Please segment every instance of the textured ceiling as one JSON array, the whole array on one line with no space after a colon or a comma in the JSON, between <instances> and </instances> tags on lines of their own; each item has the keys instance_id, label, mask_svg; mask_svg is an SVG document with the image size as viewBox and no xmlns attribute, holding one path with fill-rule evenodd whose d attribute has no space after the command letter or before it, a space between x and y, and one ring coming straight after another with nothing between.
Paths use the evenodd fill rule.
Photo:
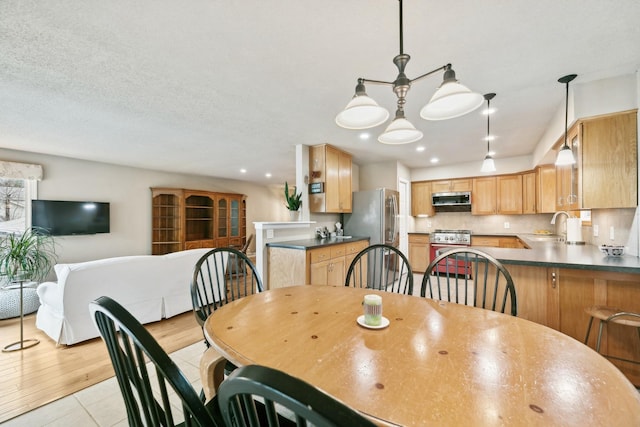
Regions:
<instances>
[{"instance_id":1,"label":"textured ceiling","mask_svg":"<svg viewBox=\"0 0 640 427\"><path fill-rule=\"evenodd\" d=\"M440 122L425 122L417 114L441 81L440 74L413 84L407 98L407 118L426 134L422 141L404 146L384 146L375 140L386 124L373 129L371 140L361 141L358 132L337 128L333 119L351 98L358 77L391 81L398 74L391 60L399 52L397 0L246 0L192 0L185 2L162 0L59 0L55 1L1 0L0 5L0 143L2 147L154 169L263 182L268 171L276 184L295 177L295 144L331 143L353 153L357 163L399 160L411 168L428 167L431 155L441 158L440 166L481 160L485 153L486 118L477 111L461 118ZM496 92L491 129L497 138L492 146L498 159L530 155L550 121L564 103L564 87L556 81L565 74L578 73L574 84L635 72L640 66L640 0L487 0L433 1L405 0L404 5L404 51L412 56L406 70L410 79L450 62L462 83L481 93ZM396 98L387 86L367 86L368 93L393 114ZM427 148L421 154L414 151L419 144Z\"/></svg>"}]
</instances>

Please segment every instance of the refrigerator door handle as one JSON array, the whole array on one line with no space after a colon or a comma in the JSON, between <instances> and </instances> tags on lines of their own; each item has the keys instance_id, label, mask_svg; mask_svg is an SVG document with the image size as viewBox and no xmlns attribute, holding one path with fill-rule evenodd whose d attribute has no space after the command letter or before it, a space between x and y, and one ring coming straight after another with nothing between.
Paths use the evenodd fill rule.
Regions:
<instances>
[{"instance_id":1,"label":"refrigerator door handle","mask_svg":"<svg viewBox=\"0 0 640 427\"><path fill-rule=\"evenodd\" d=\"M391 237L392 243L392 244L395 243L398 237L398 210L397 212L398 206L398 201L395 194L391 196L392 198L392 203L393 227L393 233Z\"/></svg>"}]
</instances>

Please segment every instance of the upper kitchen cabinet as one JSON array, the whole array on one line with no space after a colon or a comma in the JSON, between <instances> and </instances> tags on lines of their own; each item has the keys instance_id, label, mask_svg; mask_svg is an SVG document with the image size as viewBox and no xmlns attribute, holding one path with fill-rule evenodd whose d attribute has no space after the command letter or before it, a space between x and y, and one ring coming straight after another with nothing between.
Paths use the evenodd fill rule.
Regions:
<instances>
[{"instance_id":1,"label":"upper kitchen cabinet","mask_svg":"<svg viewBox=\"0 0 640 427\"><path fill-rule=\"evenodd\" d=\"M449 192L453 192L472 191L472 178L466 178L462 179L440 180L431 182L432 188L432 193Z\"/></svg>"},{"instance_id":2,"label":"upper kitchen cabinet","mask_svg":"<svg viewBox=\"0 0 640 427\"><path fill-rule=\"evenodd\" d=\"M533 214L537 213L537 171L530 171L522 174L522 214Z\"/></svg>"},{"instance_id":3,"label":"upper kitchen cabinet","mask_svg":"<svg viewBox=\"0 0 640 427\"><path fill-rule=\"evenodd\" d=\"M578 210L581 206L581 173L582 153L580 139L580 132L581 124L577 123L569 129L567 133L567 145L571 148L573 155L576 160L575 164L563 166L556 166L556 210ZM557 144L560 151L564 143L564 135Z\"/></svg>"},{"instance_id":4,"label":"upper kitchen cabinet","mask_svg":"<svg viewBox=\"0 0 640 427\"><path fill-rule=\"evenodd\" d=\"M411 182L411 216L433 216L435 212L432 203L432 182L427 181Z\"/></svg>"},{"instance_id":5,"label":"upper kitchen cabinet","mask_svg":"<svg viewBox=\"0 0 640 427\"><path fill-rule=\"evenodd\" d=\"M554 164L546 164L536 168L537 187L536 198L536 209L537 213L554 213L556 210L556 169Z\"/></svg>"},{"instance_id":6,"label":"upper kitchen cabinet","mask_svg":"<svg viewBox=\"0 0 640 427\"><path fill-rule=\"evenodd\" d=\"M309 156L310 164L310 193L309 198L310 212L319 213L350 213L352 209L352 155L327 144L310 146Z\"/></svg>"},{"instance_id":7,"label":"upper kitchen cabinet","mask_svg":"<svg viewBox=\"0 0 640 427\"><path fill-rule=\"evenodd\" d=\"M487 177L473 178L472 183L472 215L491 215L497 213L497 201L496 197L497 193L497 178L494 176Z\"/></svg>"},{"instance_id":8,"label":"upper kitchen cabinet","mask_svg":"<svg viewBox=\"0 0 640 427\"><path fill-rule=\"evenodd\" d=\"M637 183L638 178L637 145L637 111L632 111L582 121L581 127L582 139L582 208L621 208L634 207L638 206Z\"/></svg>"},{"instance_id":9,"label":"upper kitchen cabinet","mask_svg":"<svg viewBox=\"0 0 640 427\"><path fill-rule=\"evenodd\" d=\"M522 174L514 174L512 175L506 175L498 176L496 182L496 205L498 214L523 214L523 178Z\"/></svg>"},{"instance_id":10,"label":"upper kitchen cabinet","mask_svg":"<svg viewBox=\"0 0 640 427\"><path fill-rule=\"evenodd\" d=\"M514 174L512 175L504 175L473 178L472 201L472 215L478 215L507 214L523 214L523 174Z\"/></svg>"}]
</instances>

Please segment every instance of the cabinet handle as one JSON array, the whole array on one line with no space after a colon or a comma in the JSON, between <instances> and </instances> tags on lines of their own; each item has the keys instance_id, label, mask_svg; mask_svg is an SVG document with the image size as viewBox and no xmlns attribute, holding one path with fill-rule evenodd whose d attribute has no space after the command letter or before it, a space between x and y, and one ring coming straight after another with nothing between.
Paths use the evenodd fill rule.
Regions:
<instances>
[{"instance_id":1,"label":"cabinet handle","mask_svg":"<svg viewBox=\"0 0 640 427\"><path fill-rule=\"evenodd\" d=\"M554 272L551 273L552 281L552 288L555 289L556 287L557 282L556 277L556 273Z\"/></svg>"}]
</instances>

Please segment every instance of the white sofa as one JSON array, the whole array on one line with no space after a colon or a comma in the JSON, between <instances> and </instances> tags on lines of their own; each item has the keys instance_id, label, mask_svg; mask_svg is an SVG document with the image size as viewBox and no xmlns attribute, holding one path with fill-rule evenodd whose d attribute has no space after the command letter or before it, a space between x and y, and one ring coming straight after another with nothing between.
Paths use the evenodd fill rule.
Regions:
<instances>
[{"instance_id":1,"label":"white sofa","mask_svg":"<svg viewBox=\"0 0 640 427\"><path fill-rule=\"evenodd\" d=\"M36 316L36 326L43 331L59 344L69 345L100 336L91 318L88 306L91 301L103 295L111 297L120 303L143 324L171 317L192 309L190 290L190 283L195 265L199 258L211 249L195 249L162 255L149 255L118 257L71 264L57 264L54 268L58 282L43 282L36 288L41 304Z\"/></svg>"}]
</instances>

